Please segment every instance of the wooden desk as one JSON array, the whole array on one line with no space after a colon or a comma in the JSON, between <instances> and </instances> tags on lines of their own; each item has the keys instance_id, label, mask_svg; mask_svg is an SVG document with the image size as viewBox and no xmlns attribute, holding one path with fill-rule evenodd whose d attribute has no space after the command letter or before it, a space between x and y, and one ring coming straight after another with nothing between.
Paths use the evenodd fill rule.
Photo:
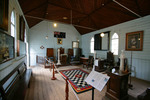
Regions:
<instances>
[{"instance_id":1,"label":"wooden desk","mask_svg":"<svg viewBox=\"0 0 150 100\"><path fill-rule=\"evenodd\" d=\"M107 84L107 89L106 96L110 98L112 100L127 100L128 96L128 77L130 73L126 72L128 73L123 73L119 71L116 71L114 68L113 70L109 72L108 70L107 74L111 77L110 78Z\"/></svg>"}]
</instances>

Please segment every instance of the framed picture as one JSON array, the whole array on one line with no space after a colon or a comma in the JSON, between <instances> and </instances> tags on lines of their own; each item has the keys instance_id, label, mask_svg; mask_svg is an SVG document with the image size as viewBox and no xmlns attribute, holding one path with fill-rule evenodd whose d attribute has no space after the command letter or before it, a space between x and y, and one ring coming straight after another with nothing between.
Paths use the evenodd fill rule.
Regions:
<instances>
[{"instance_id":1,"label":"framed picture","mask_svg":"<svg viewBox=\"0 0 150 100\"><path fill-rule=\"evenodd\" d=\"M72 48L79 48L79 42L77 41L73 41L72 44Z\"/></svg>"},{"instance_id":2,"label":"framed picture","mask_svg":"<svg viewBox=\"0 0 150 100\"><path fill-rule=\"evenodd\" d=\"M54 31L54 37L59 38L66 38L66 34L67 33L63 32Z\"/></svg>"},{"instance_id":3,"label":"framed picture","mask_svg":"<svg viewBox=\"0 0 150 100\"><path fill-rule=\"evenodd\" d=\"M11 36L3 31L0 31L0 64L12 59L15 57L14 41L14 37Z\"/></svg>"},{"instance_id":4,"label":"framed picture","mask_svg":"<svg viewBox=\"0 0 150 100\"><path fill-rule=\"evenodd\" d=\"M20 37L20 40L24 42L25 30L25 22L22 15L21 17L20 15L20 35L19 33Z\"/></svg>"},{"instance_id":5,"label":"framed picture","mask_svg":"<svg viewBox=\"0 0 150 100\"><path fill-rule=\"evenodd\" d=\"M57 38L57 44L62 44L62 38Z\"/></svg>"},{"instance_id":6,"label":"framed picture","mask_svg":"<svg viewBox=\"0 0 150 100\"><path fill-rule=\"evenodd\" d=\"M8 31L8 1L10 0L0 0L0 29L7 31Z\"/></svg>"},{"instance_id":7,"label":"framed picture","mask_svg":"<svg viewBox=\"0 0 150 100\"><path fill-rule=\"evenodd\" d=\"M126 47L125 47L127 51L142 51L143 49L143 31L138 31L136 32L126 33Z\"/></svg>"},{"instance_id":8,"label":"framed picture","mask_svg":"<svg viewBox=\"0 0 150 100\"><path fill-rule=\"evenodd\" d=\"M20 40L17 40L17 56L21 56L26 55L26 43Z\"/></svg>"}]
</instances>

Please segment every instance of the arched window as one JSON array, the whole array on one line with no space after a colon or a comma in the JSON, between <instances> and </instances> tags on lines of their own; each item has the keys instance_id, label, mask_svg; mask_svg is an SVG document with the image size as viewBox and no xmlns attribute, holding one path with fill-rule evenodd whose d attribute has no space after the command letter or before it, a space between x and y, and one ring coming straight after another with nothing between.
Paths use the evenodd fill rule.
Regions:
<instances>
[{"instance_id":1,"label":"arched window","mask_svg":"<svg viewBox=\"0 0 150 100\"><path fill-rule=\"evenodd\" d=\"M114 33L112 37L112 53L113 51L114 55L118 55L118 51L119 43L119 37L117 33Z\"/></svg>"},{"instance_id":2,"label":"arched window","mask_svg":"<svg viewBox=\"0 0 150 100\"><path fill-rule=\"evenodd\" d=\"M90 52L93 53L94 53L94 37L92 37L90 43Z\"/></svg>"},{"instance_id":3,"label":"arched window","mask_svg":"<svg viewBox=\"0 0 150 100\"><path fill-rule=\"evenodd\" d=\"M16 37L16 17L14 9L11 13L11 36Z\"/></svg>"}]
</instances>

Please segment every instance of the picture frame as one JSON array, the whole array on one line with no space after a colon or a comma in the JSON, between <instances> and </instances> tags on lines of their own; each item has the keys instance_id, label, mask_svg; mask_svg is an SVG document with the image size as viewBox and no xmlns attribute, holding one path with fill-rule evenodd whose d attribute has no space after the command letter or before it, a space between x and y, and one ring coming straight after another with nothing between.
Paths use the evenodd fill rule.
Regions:
<instances>
[{"instance_id":1,"label":"picture frame","mask_svg":"<svg viewBox=\"0 0 150 100\"><path fill-rule=\"evenodd\" d=\"M57 44L60 45L61 45L63 41L62 42L62 38L57 38Z\"/></svg>"},{"instance_id":2,"label":"picture frame","mask_svg":"<svg viewBox=\"0 0 150 100\"><path fill-rule=\"evenodd\" d=\"M15 47L14 49L15 46L14 41L14 37L13 37L5 32L0 30L0 64L4 63L5 62L15 58Z\"/></svg>"},{"instance_id":3,"label":"picture frame","mask_svg":"<svg viewBox=\"0 0 150 100\"><path fill-rule=\"evenodd\" d=\"M57 38L66 38L66 32L64 32L54 31L54 37Z\"/></svg>"},{"instance_id":4,"label":"picture frame","mask_svg":"<svg viewBox=\"0 0 150 100\"><path fill-rule=\"evenodd\" d=\"M17 40L17 56L21 56L26 55L26 43L20 40Z\"/></svg>"},{"instance_id":5,"label":"picture frame","mask_svg":"<svg viewBox=\"0 0 150 100\"><path fill-rule=\"evenodd\" d=\"M125 47L126 45L125 49L128 51L142 51L143 49L143 31L138 31L134 32L126 33L126 44Z\"/></svg>"},{"instance_id":6,"label":"picture frame","mask_svg":"<svg viewBox=\"0 0 150 100\"><path fill-rule=\"evenodd\" d=\"M19 20L20 18L20 29L19 34L20 32L19 37L20 35L20 40L24 42L25 32L25 22L23 16L20 16Z\"/></svg>"},{"instance_id":7,"label":"picture frame","mask_svg":"<svg viewBox=\"0 0 150 100\"><path fill-rule=\"evenodd\" d=\"M0 29L7 31L8 31L8 8L9 0L0 0Z\"/></svg>"},{"instance_id":8,"label":"picture frame","mask_svg":"<svg viewBox=\"0 0 150 100\"><path fill-rule=\"evenodd\" d=\"M72 41L72 48L79 48L79 42L77 41Z\"/></svg>"}]
</instances>

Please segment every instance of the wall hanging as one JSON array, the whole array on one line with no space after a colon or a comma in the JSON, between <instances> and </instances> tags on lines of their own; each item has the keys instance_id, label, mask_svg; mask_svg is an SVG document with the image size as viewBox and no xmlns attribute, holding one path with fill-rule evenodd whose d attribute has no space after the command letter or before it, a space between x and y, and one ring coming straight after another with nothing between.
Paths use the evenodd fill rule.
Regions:
<instances>
[{"instance_id":1,"label":"wall hanging","mask_svg":"<svg viewBox=\"0 0 150 100\"><path fill-rule=\"evenodd\" d=\"M126 33L126 45L125 49L128 51L142 51L143 49L143 31L136 31L138 32L134 32Z\"/></svg>"}]
</instances>

